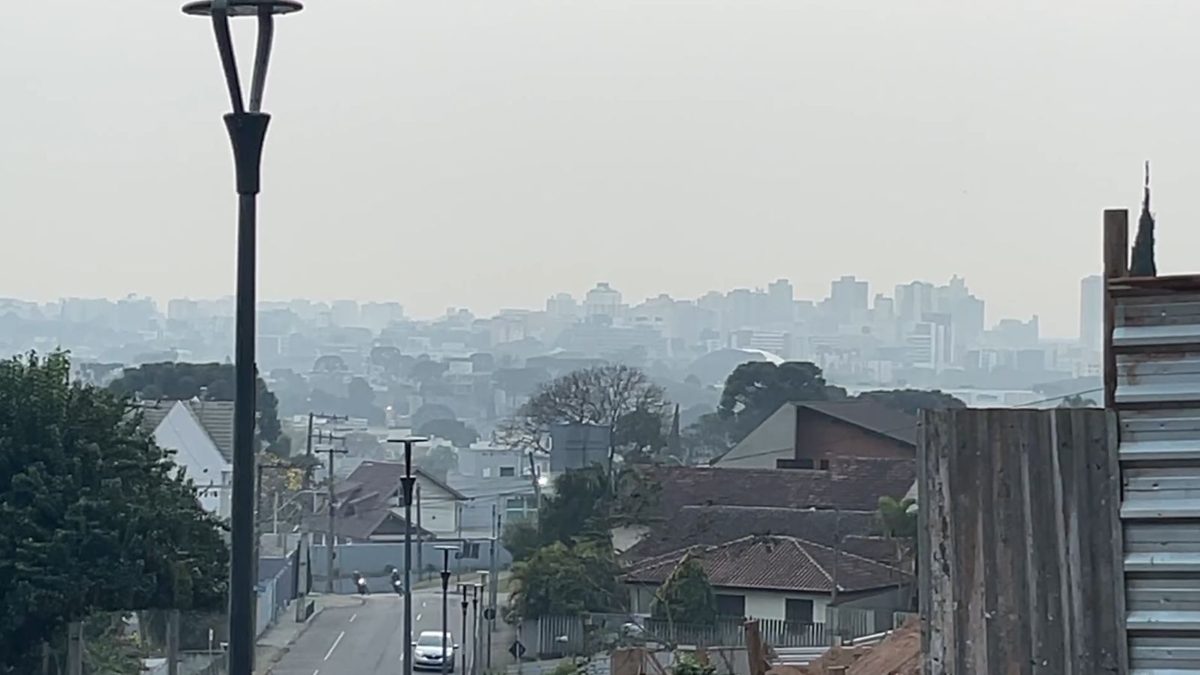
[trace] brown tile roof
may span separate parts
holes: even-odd
[[[866,429],[875,433],[915,447],[917,440],[918,421],[916,417],[874,401],[861,399],[852,399],[840,401],[814,402],[796,403],[797,407],[809,409],[832,418]]]
[[[233,454],[234,422],[234,401],[204,401],[193,399],[183,401],[208,434],[226,461],[232,462]],[[178,401],[174,400],[161,400],[152,402],[143,402],[139,406],[142,417],[141,428],[147,433],[152,434],[163,421]]]
[[[875,511],[881,496],[903,497],[916,479],[915,459],[880,459],[834,458],[828,470],[798,469],[762,469],[684,466],[647,466],[638,468],[641,479],[631,494],[646,505],[646,517],[671,522],[685,506],[712,506],[779,507],[803,509],[839,509],[843,511]]]
[[[335,489],[338,502],[335,527],[338,535],[363,540],[368,539],[390,519],[393,530],[404,533],[404,517],[391,510],[398,505],[398,495],[402,487],[401,479],[405,472],[403,462],[364,461],[359,464],[347,479],[336,482]],[[328,516],[323,507],[321,513],[306,519],[306,524],[320,533],[328,530]],[[418,468],[414,466],[414,473],[446,490],[457,499],[466,499],[462,494]],[[414,524],[414,534],[418,531]]]
[[[646,536],[622,555],[623,562],[629,564],[692,546],[713,546],[749,535],[780,535],[796,537],[819,544],[832,546],[840,536],[844,549],[871,559],[887,562],[895,558],[895,549],[891,542],[875,538],[879,528],[876,512],[798,509],[777,507],[714,506],[684,506],[669,522],[656,524]]]
[[[832,548],[794,537],[751,535],[715,546],[687,548],[644,561],[625,575],[625,582],[637,584],[662,584],[679,563],[689,554],[699,559],[712,585],[717,587],[813,593],[833,593],[835,558],[838,592],[851,593],[883,588],[911,581],[911,577],[897,568],[844,551],[837,552]]]

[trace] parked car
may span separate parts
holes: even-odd
[[[456,652],[459,646],[453,642],[452,634],[439,631],[422,631],[413,645],[413,670],[442,670],[443,639],[445,643],[445,650],[448,667],[448,672],[455,672]]]

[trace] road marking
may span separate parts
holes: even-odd
[[[318,670],[314,670],[313,675],[319,675],[319,668]]]
[[[422,601],[422,608],[425,608],[427,605],[427,601]]]
[[[336,639],[325,656],[323,660],[328,661],[334,651],[340,642],[344,637],[346,631],[342,631]]]
[[[418,613],[415,618],[415,620],[419,622],[422,618],[422,614]]]
[[[356,613],[352,615],[349,620],[350,623],[353,623],[357,617],[357,613]]]

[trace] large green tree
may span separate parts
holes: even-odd
[[[183,400],[201,397],[207,400],[234,401],[236,388],[234,378],[235,370],[233,364],[207,363],[163,362],[146,364],[125,369],[121,377],[112,382],[109,387],[112,391],[125,396],[136,396],[148,400],[166,399]],[[286,457],[290,451],[290,441],[282,432],[278,409],[278,400],[261,378],[257,378],[256,399],[258,418],[257,436],[261,449]]]
[[[858,399],[874,401],[886,406],[916,416],[921,409],[948,409],[965,408],[966,404],[958,398],[939,390],[927,390],[901,389],[899,390],[880,390],[864,392],[858,395]]]
[[[544,498],[539,510],[539,524],[543,546],[557,542],[569,545],[581,540],[609,540],[612,521],[612,495],[607,473],[599,467],[564,472],[555,478],[553,496]]]
[[[846,397],[845,390],[827,383],[820,368],[813,363],[789,361],[779,364],[757,361],[740,364],[727,378],[717,411],[718,416],[727,424],[730,441],[735,443],[744,438],[768,417],[787,402],[840,400]]]
[[[708,624],[716,623],[718,609],[714,591],[699,559],[691,555],[686,555],[672,572],[656,593],[651,609],[653,617],[677,623]]]
[[[610,543],[606,541],[588,541],[569,546],[560,542],[538,549],[529,559],[513,564],[511,606],[514,614],[524,620],[543,616],[576,615],[582,612],[606,612],[620,610],[625,605],[618,579],[620,571]]]
[[[227,554],[217,521],[199,507],[193,486],[179,475],[178,469],[139,427],[136,413],[120,398],[108,391],[69,382],[69,360],[61,353],[44,358],[32,356],[0,361],[0,673],[34,673],[42,643],[60,635],[68,622],[85,618],[94,612],[159,608],[222,610],[226,601]]]

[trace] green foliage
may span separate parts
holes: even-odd
[[[717,618],[717,607],[715,594],[701,563],[697,558],[689,555],[684,557],[656,593],[651,610],[654,618],[664,619],[674,622],[694,624],[714,624]]]
[[[675,665],[671,667],[672,675],[715,675],[716,671],[716,667],[710,664],[703,664],[692,655],[683,655]]]
[[[730,436],[730,425],[715,412],[702,415],[698,420],[684,429],[681,435],[681,443],[684,449],[685,461],[690,464],[697,464],[719,456],[729,450],[734,444]]]
[[[1063,408],[1082,408],[1097,407],[1097,403],[1090,398],[1086,398],[1082,395],[1077,394],[1065,397],[1060,402],[1058,407]]]
[[[914,499],[908,497],[898,500],[892,497],[880,497],[877,515],[883,535],[889,538],[900,539],[912,539],[916,537],[918,529],[918,514],[917,509],[913,508],[916,503]]]
[[[1155,260],[1155,220],[1150,208],[1149,165],[1147,161],[1144,191],[1144,197],[1137,232],[1131,254],[1130,271],[1131,276],[1144,276],[1149,277],[1156,276],[1157,272]]]
[[[569,545],[578,540],[610,540],[612,496],[606,471],[596,467],[565,472],[556,477],[554,485],[554,495],[544,499],[539,509],[539,524],[543,545],[557,542]]]
[[[69,382],[69,361],[63,353],[43,358],[30,356],[0,362],[0,673],[32,673],[42,642],[62,633],[67,623],[97,612],[152,608],[223,609],[226,599],[227,552],[217,522],[199,507],[192,484],[181,478],[166,454],[143,432],[123,400],[108,391]]]
[[[921,409],[948,409],[965,408],[966,404],[958,398],[938,390],[925,390],[903,389],[901,390],[880,390],[864,392],[856,397],[860,399],[873,401],[902,412],[916,416]]]
[[[466,448],[479,439],[479,434],[474,428],[459,420],[442,418],[427,421],[416,429],[416,434],[420,436],[442,438],[448,440],[457,448]]]
[[[453,420],[457,419],[453,410],[447,406],[441,404],[427,403],[418,408],[414,413],[412,417],[412,424],[415,429],[419,429],[434,420]]]
[[[580,672],[580,668],[571,660],[563,660],[551,671],[551,675],[576,675]]]
[[[511,604],[515,615],[524,619],[555,615],[576,615],[582,612],[604,612],[620,610],[624,604],[618,579],[620,571],[610,543],[606,540],[581,542],[571,547],[559,542],[539,549],[527,560],[514,564],[511,578],[512,586]]]
[[[727,424],[729,438],[734,444],[744,438],[768,417],[786,403],[802,401],[822,401],[843,399],[846,395],[844,389],[826,383],[821,369],[813,363],[791,361],[780,364],[757,361],[740,364],[727,378],[717,412],[719,418]]]
[[[162,362],[124,369],[122,376],[109,385],[110,390],[124,396],[138,396],[146,400],[186,400],[203,396],[206,400],[233,401],[235,397],[234,365],[230,364],[210,363]],[[257,437],[260,448],[281,456],[290,454],[290,441],[282,432],[278,411],[278,399],[258,377],[256,391],[256,408],[259,415]]]
[[[508,521],[505,525],[502,540],[504,547],[512,556],[514,561],[520,562],[532,556],[535,551],[543,545],[540,532],[536,523],[529,520],[520,520],[516,521]]]

